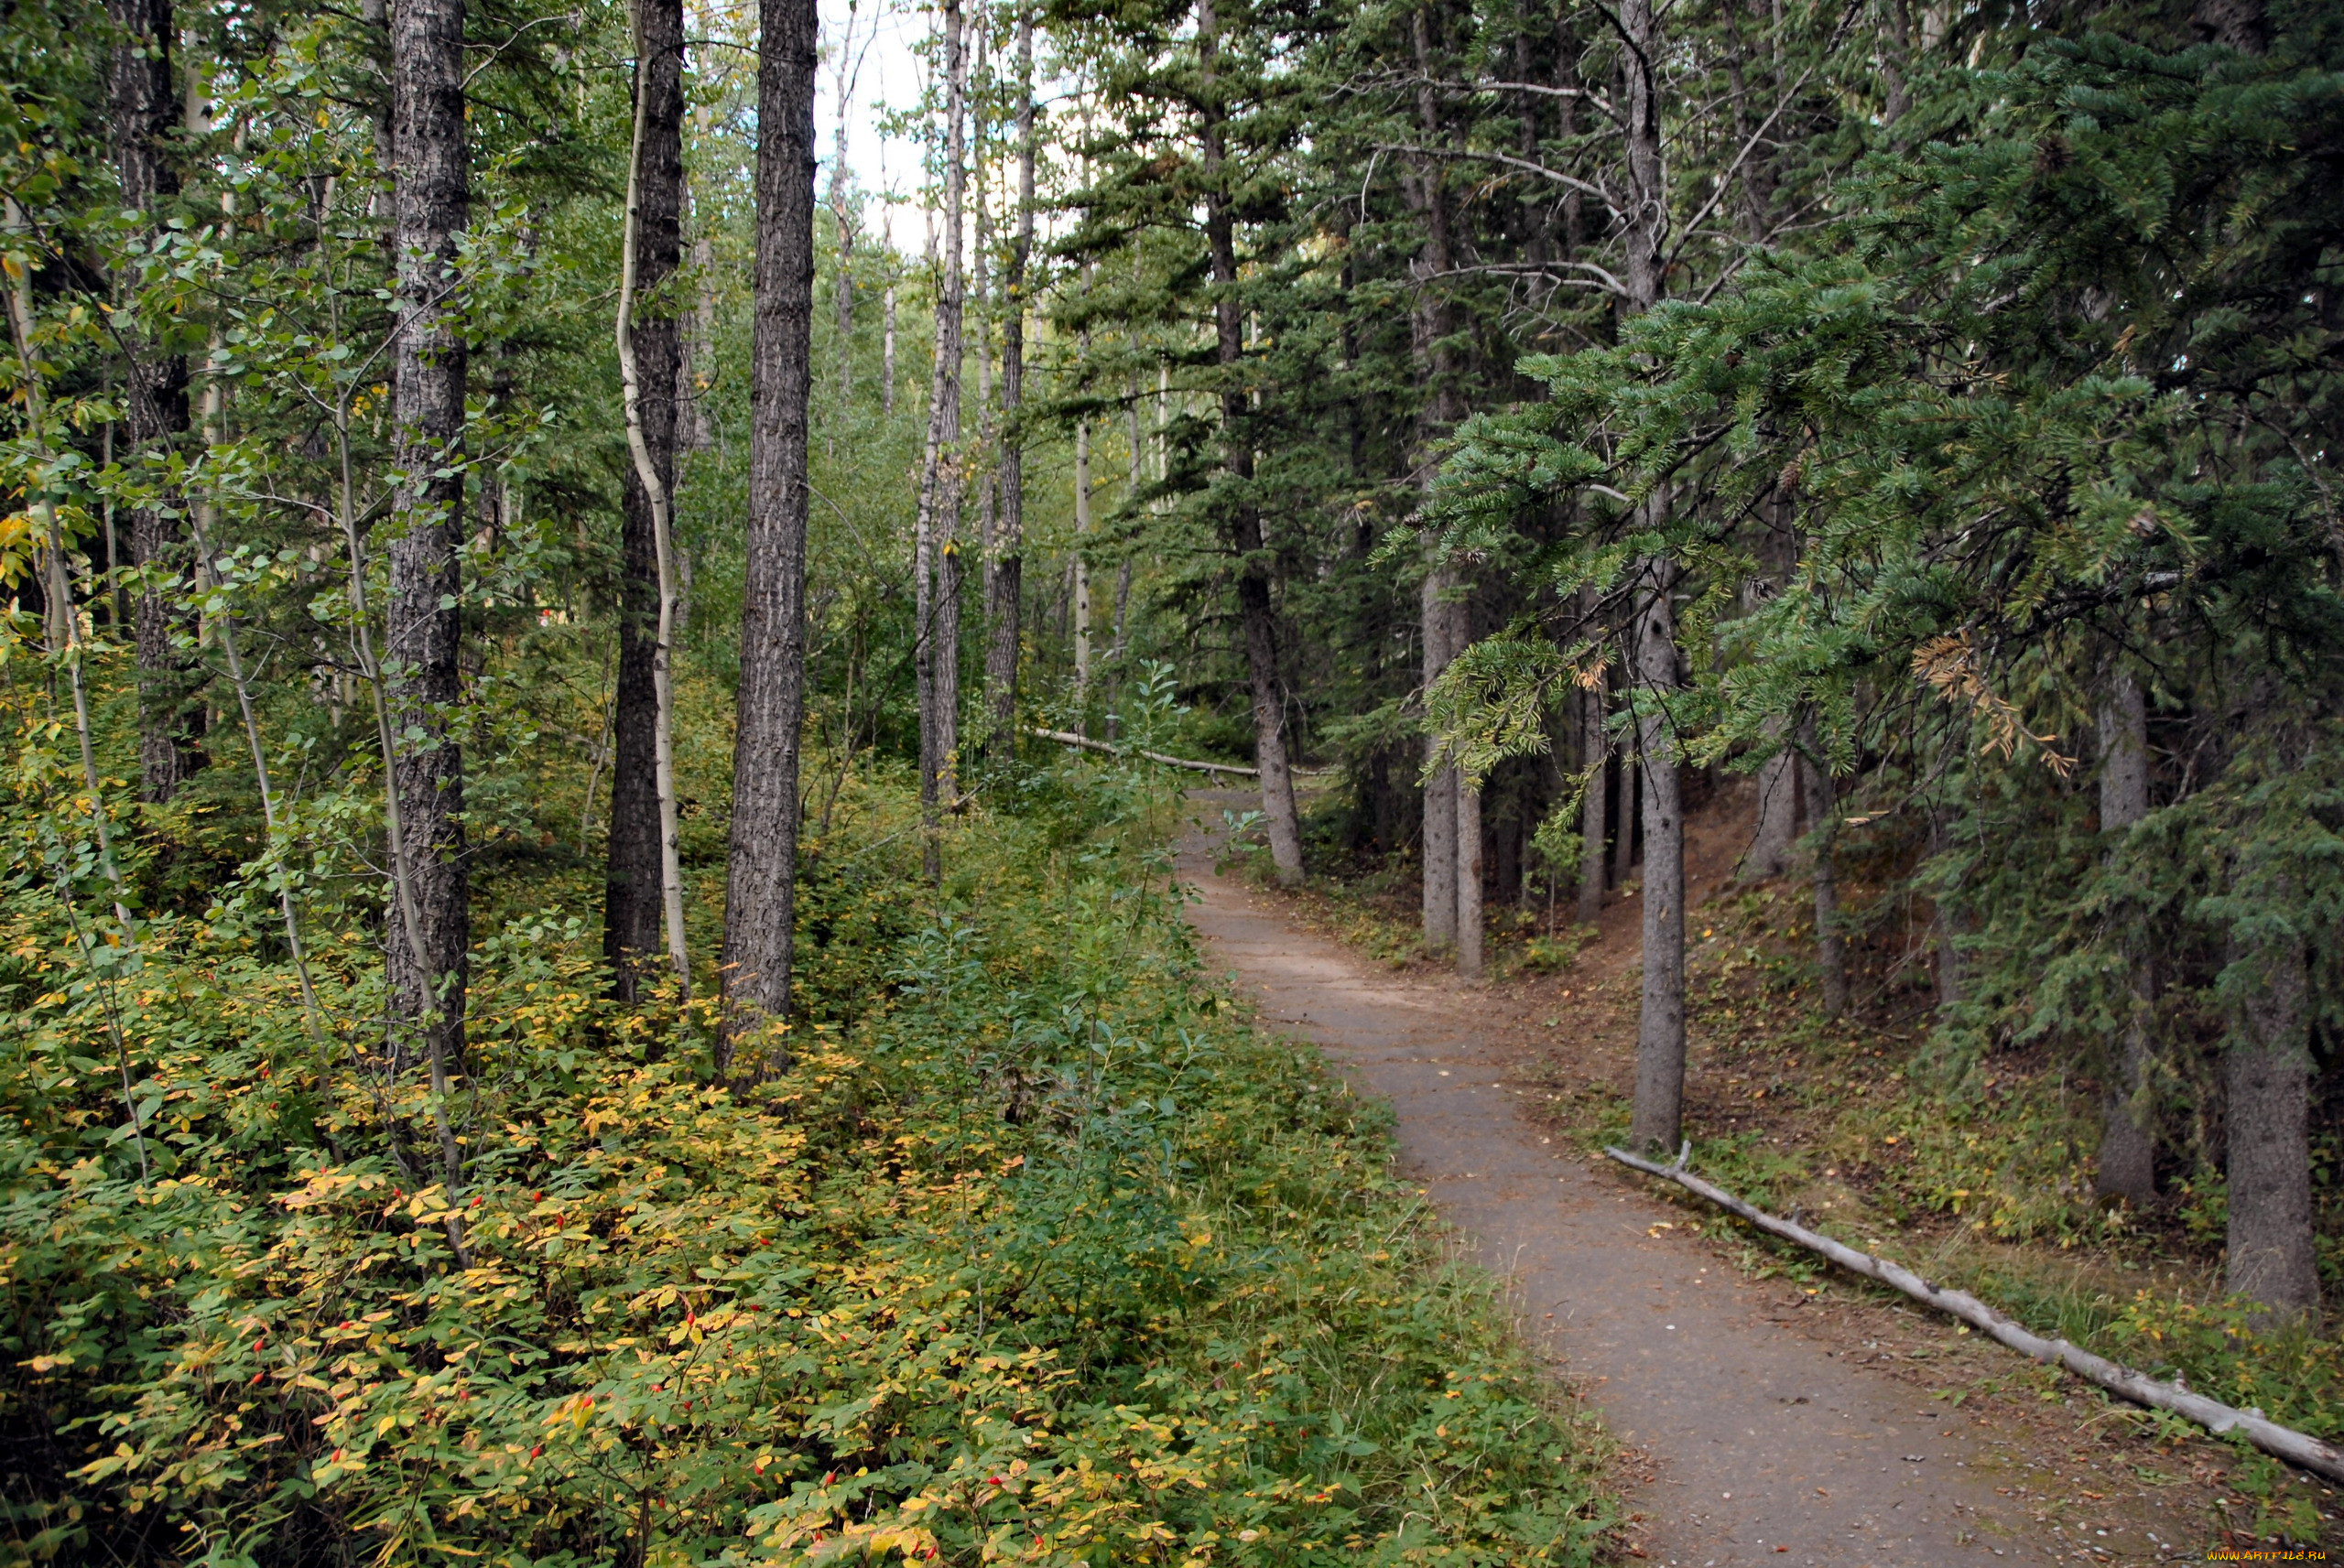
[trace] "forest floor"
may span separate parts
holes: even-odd
[[[2208,1441],[2145,1441],[2130,1409],[1874,1290],[1762,1250],[1715,1216],[1658,1195],[1643,1178],[1585,1154],[1590,1101],[1617,1102],[1632,1084],[1641,937],[1633,896],[1613,896],[1599,933],[1562,972],[1464,984],[1428,963],[1397,964],[1362,950],[1357,921],[1321,893],[1282,894],[1235,871],[1219,874],[1208,819],[1249,802],[1240,791],[1199,791],[1181,869],[1200,894],[1190,914],[1213,957],[1257,1002],[1264,1022],[1316,1043],[1356,1087],[1392,1104],[1402,1163],[1481,1262],[1513,1280],[1525,1336],[1626,1445],[1618,1481],[1632,1510],[1623,1547],[1629,1557],[1693,1568],[1763,1563],[1842,1564],[2204,1561],[2210,1546],[2245,1543],[2254,1500],[2239,1495],[2237,1454]],[[1727,887],[1747,824],[1730,794],[1690,823],[1688,908]],[[1709,1045],[1696,1037],[1691,1075],[1696,1102],[1705,1081]]]

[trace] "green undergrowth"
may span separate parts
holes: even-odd
[[[475,952],[471,1071],[453,1098],[465,1173],[452,1192],[419,1143],[420,1091],[374,1071],[380,967],[363,931],[316,935],[323,1030],[312,1038],[259,885],[227,891],[207,917],[156,921],[141,951],[85,964],[60,903],[31,872],[8,884],[0,988],[10,1022],[0,1073],[0,1455],[7,1472],[0,1562],[768,1564],[892,1561],[1083,1564],[1588,1563],[1613,1514],[1598,1483],[1601,1434],[1555,1398],[1514,1345],[1492,1282],[1451,1263],[1416,1193],[1390,1177],[1388,1127],[1302,1054],[1254,1029],[1201,972],[1161,845],[1169,796],[1142,775],[1072,763],[1038,773],[950,832],[943,890],[924,884],[905,792],[865,780],[845,795],[799,912],[805,1003],[787,1071],[738,1088],[711,1079],[704,1004],[620,1010],[602,994],[596,931],[566,909],[512,914]],[[125,1073],[144,1126],[134,1138],[122,1110]]]

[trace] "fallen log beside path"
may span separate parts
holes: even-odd
[[[1068,745],[1113,755],[1132,754],[1166,765],[1210,773],[1223,773],[1250,777],[1259,777],[1257,768],[1175,757],[1143,748],[1126,747],[1074,733],[1036,727],[1030,731],[1036,736]]]
[[[1674,1164],[1662,1164],[1609,1146],[1603,1152],[1621,1163],[1677,1184],[1760,1228],[1824,1256],[1847,1270],[1889,1286],[1926,1305],[1966,1323],[2000,1342],[2039,1361],[2056,1364],[2093,1384],[2139,1404],[2180,1415],[2219,1435],[2235,1432],[2263,1451],[2291,1465],[2336,1481],[2344,1481],[2344,1453],[2315,1437],[2267,1420],[2258,1410],[2241,1411],[2081,1349],[2065,1340],[2040,1337],[1964,1292],[1937,1288],[1907,1270],[1764,1211],[1684,1170],[1687,1143]]]

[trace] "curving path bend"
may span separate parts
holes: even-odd
[[[1181,871],[1199,894],[1189,913],[1210,957],[1256,999],[1264,1022],[1318,1045],[1351,1085],[1394,1106],[1402,1166],[1478,1249],[1482,1262],[1514,1280],[1525,1322],[1617,1435],[1644,1454],[1653,1477],[1629,1501],[1646,1519],[1635,1544],[1647,1562],[1692,1568],[1774,1563],[1834,1568],[2056,1563],[2061,1555],[1992,1483],[1997,1459],[1912,1388],[1828,1356],[1821,1346],[1769,1321],[1779,1299],[1692,1250],[1655,1241],[1650,1228],[1683,1213],[1617,1190],[1557,1147],[1518,1110],[1502,1054],[1476,1028],[1470,991],[1385,975],[1333,940],[1298,929],[1236,878],[1215,875],[1207,838],[1194,833],[1183,846]]]

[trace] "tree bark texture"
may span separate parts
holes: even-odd
[[[1847,1012],[1850,1000],[1845,940],[1839,927],[1836,867],[1836,834],[1839,824],[1835,784],[1827,763],[1818,753],[1811,757],[1801,753],[1800,765],[1805,774],[1806,793],[1815,822],[1811,831],[1812,891],[1822,1012],[1827,1019],[1836,1019]],[[1814,731],[1809,726],[1807,739],[1811,750]]]
[[[1636,1087],[1630,1140],[1637,1148],[1675,1150],[1680,1138],[1685,1056],[1683,825],[1677,766],[1668,717],[1658,705],[1677,683],[1673,600],[1674,573],[1655,571],[1637,615],[1635,643],[1640,703],[1646,704],[1637,727],[1642,777],[1641,804],[1645,837],[1642,891],[1643,969]]]
[[[915,536],[915,677],[918,713],[925,871],[932,881],[941,876],[940,814],[948,799],[956,730],[959,645],[957,525],[961,505],[960,376],[964,350],[961,256],[965,151],[963,145],[967,74],[960,0],[947,0],[941,14],[947,83],[944,238],[941,249],[928,421]]]
[[[1579,891],[1579,920],[1591,925],[1601,920],[1607,881],[1608,759],[1608,739],[1605,729],[1608,707],[1605,686],[1599,676],[1598,685],[1580,691],[1582,748],[1579,764],[1588,771],[1588,782],[1582,805],[1580,880]]]
[[[1422,850],[1422,907],[1424,945],[1434,952],[1451,948],[1457,941],[1459,775],[1456,766],[1445,764],[1430,774],[1423,787]],[[1427,691],[1454,658],[1454,619],[1446,595],[1452,579],[1449,568],[1436,565],[1427,570],[1421,589],[1420,629],[1424,686]],[[1427,765],[1439,752],[1439,739],[1428,732],[1424,742]]]
[[[1073,574],[1072,638],[1076,689],[1077,727],[1087,734],[1087,702],[1093,676],[1092,625],[1092,591],[1088,561],[1084,555],[1092,521],[1090,422],[1077,420],[1074,447],[1074,520],[1076,541],[1071,566]]]
[[[1794,751],[1787,746],[1763,763],[1757,776],[1757,813],[1751,846],[1739,869],[1739,881],[1754,881],[1784,876],[1791,868],[1794,845],[1799,831],[1800,806],[1799,773]]]
[[[1456,838],[1454,861],[1457,970],[1461,979],[1478,979],[1482,972],[1484,935],[1483,892],[1484,879],[1481,789],[1459,768],[1450,769],[1455,784]],[[1473,642],[1470,599],[1461,596],[1447,606],[1449,613],[1449,640],[1452,658]]]
[[[1243,359],[1242,316],[1238,297],[1233,221],[1225,178],[1225,114],[1217,81],[1218,20],[1213,0],[1199,0],[1198,14],[1201,146],[1206,230],[1215,291],[1216,358],[1223,377],[1221,397],[1225,464],[1234,493],[1228,506],[1229,546],[1237,564],[1237,597],[1250,673],[1257,767],[1274,868],[1280,883],[1297,884],[1303,872],[1298,818],[1286,745],[1283,692],[1279,678],[1272,584],[1258,503],[1252,494],[1254,463],[1247,421],[1250,403],[1237,373]]]
[[[1643,710],[1638,730],[1643,826],[1643,979],[1636,1094],[1631,1139],[1639,1148],[1675,1148],[1680,1137],[1685,1052],[1683,827],[1677,763],[1662,702],[1677,684],[1673,593],[1677,575],[1673,562],[1660,557],[1639,564],[1644,586],[1634,633],[1635,680]],[[1629,210],[1622,242],[1627,308],[1641,313],[1659,303],[1666,287],[1664,255],[1667,235],[1667,195],[1660,123],[1658,72],[1666,43],[1652,0],[1622,0],[1619,23],[1627,49],[1625,149]],[[1646,528],[1661,534],[1667,524],[1670,498],[1665,483],[1644,501]]]
[[[808,431],[812,314],[817,8],[813,0],[762,0],[760,20],[750,470],[746,557],[724,945],[721,961],[725,1025],[718,1067],[731,1074],[743,1035],[767,1021],[789,1016],[794,930],[794,884],[799,828],[798,779],[806,657],[805,574],[808,513]],[[787,1064],[786,1052],[766,1051],[756,1069],[776,1072]]]
[[[605,884],[605,947],[619,1000],[636,1000],[645,962],[660,949],[662,926],[662,828],[657,771],[657,694],[655,677],[661,590],[655,507],[641,478],[630,465],[624,493],[612,788]],[[684,180],[682,156],[684,18],[680,0],[639,0],[637,91],[642,94],[635,237],[635,286],[638,299],[632,324],[641,438],[664,495],[674,495],[681,334],[676,314],[657,292],[675,275],[681,258]]]
[[[999,531],[985,565],[988,638],[986,684],[993,724],[988,750],[1003,759],[1014,755],[1022,630],[1024,483],[1024,358],[1027,273],[1034,238],[1034,204],[1036,151],[1033,77],[1033,16],[1029,5],[1018,10],[1016,45],[1018,96],[1015,122],[1019,144],[1016,228],[1004,280],[1003,421],[998,462],[1001,505]],[[1078,684],[1088,686],[1087,644]],[[1087,579],[1080,587],[1087,630]]]
[[[2285,1321],[2317,1321],[2320,1308],[2311,1192],[2308,1112],[2312,1064],[2309,1051],[2306,957],[2302,939],[2292,935],[2233,940],[2231,961],[2252,966],[2237,1028],[2225,1057],[2229,1290],[2262,1307],[2258,1319],[2267,1325]]]
[[[1478,976],[1481,957],[1480,905],[1480,803],[1460,769],[1449,765],[1427,783],[1424,804],[1426,942],[1429,948],[1455,947],[1460,972]],[[1464,415],[1455,353],[1449,341],[1454,323],[1441,279],[1454,268],[1454,251],[1443,164],[1427,156],[1417,161],[1418,201],[1426,225],[1412,322],[1412,360],[1427,391],[1417,456],[1421,482],[1428,491],[1436,468],[1434,447]],[[1427,687],[1462,652],[1470,640],[1464,605],[1457,600],[1455,570],[1437,565],[1427,578],[1421,606]],[[1420,6],[1410,14],[1411,41],[1420,78],[1415,97],[1418,133],[1429,147],[1445,135],[1439,101],[1432,84],[1440,74],[1428,8]],[[1466,930],[1468,901],[1474,930]]]
[[[168,0],[109,0],[109,16],[117,33],[111,54],[109,88],[113,149],[125,208],[137,211],[149,230],[160,227],[159,203],[178,194],[181,182],[168,154],[181,108],[172,67],[173,8]],[[190,665],[173,644],[186,620],[167,593],[149,588],[139,595],[134,622],[140,704],[141,799],[168,804],[200,765],[200,709],[192,709]],[[141,330],[126,336],[128,460],[158,463],[182,439],[190,426],[188,362]],[[131,559],[137,568],[170,567],[186,571],[180,524],[163,504],[136,507],[130,514]]]
[[[402,0],[392,18],[396,349],[393,361],[396,467],[402,471],[390,524],[386,692],[394,737],[412,737],[390,759],[403,829],[405,865],[423,951],[396,938],[387,945],[396,1010],[408,1027],[401,1050],[427,1049],[435,1066],[453,1071],[462,1060],[469,935],[469,880],[464,840],[459,545],[463,528],[462,453],[467,363],[459,321],[458,237],[468,220],[469,175],[464,111],[464,0]]]
[[[2098,1194],[2143,1208],[2155,1197],[2154,1119],[2151,1098],[2154,1061],[2149,1027],[2155,989],[2153,960],[2144,950],[2131,954],[2132,1003],[2121,1032],[2103,1103],[2103,1134],[2098,1159]],[[2100,827],[2104,836],[2119,838],[2147,816],[2149,802],[2145,697],[2136,677],[2122,668],[2113,673],[2098,723],[2101,754],[2100,786]]]

